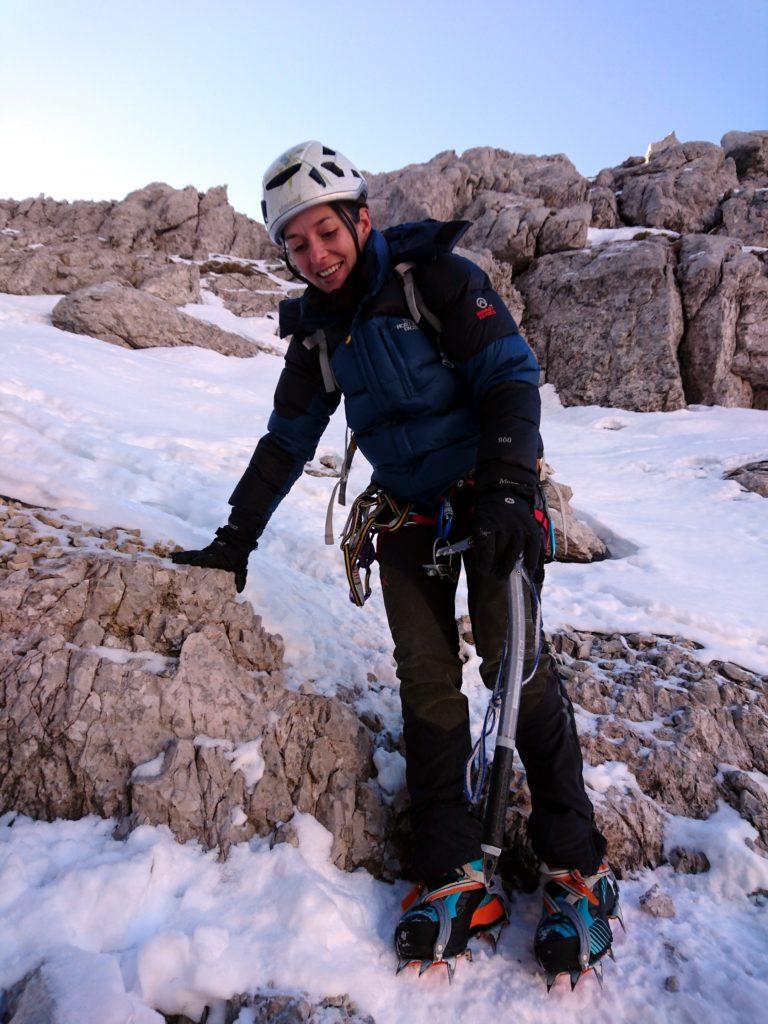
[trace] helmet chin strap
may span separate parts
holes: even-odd
[[[333,204],[336,211],[339,216],[346,225],[352,235],[357,255],[358,261],[362,258],[362,253],[359,241],[357,229],[356,225],[342,204]]]
[[[302,275],[292,263],[290,259],[285,241],[282,241],[284,255],[284,259],[289,270],[294,277],[308,285],[311,283]]]

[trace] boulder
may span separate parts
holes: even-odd
[[[589,226],[606,229],[613,229],[621,225],[616,196],[612,185],[606,186],[595,185],[588,190],[587,199],[591,209],[591,222]]]
[[[453,251],[458,255],[468,259],[477,264],[488,276],[492,286],[502,299],[517,323],[521,323],[524,311],[524,303],[521,295],[514,285],[511,270],[508,264],[496,259],[489,249],[474,250],[458,247]]]
[[[674,902],[669,894],[662,891],[657,882],[639,897],[639,905],[641,910],[652,917],[670,918],[674,917],[676,913]]]
[[[246,357],[255,355],[258,349],[254,342],[201,321],[181,312],[162,299],[143,291],[108,282],[82,289],[62,298],[52,311],[52,324],[63,330],[79,334],[85,334],[126,348],[173,347],[183,345],[192,345],[213,350],[225,355]]]
[[[577,518],[570,504],[573,492],[569,486],[555,481],[549,464],[545,463],[546,472],[543,479],[543,488],[548,507],[555,529],[555,560],[559,562],[571,562],[586,563],[602,560],[610,556],[607,546],[587,524]]]
[[[139,288],[175,306],[181,306],[191,303],[197,303],[201,302],[200,287],[200,272],[197,265],[189,263],[173,263],[151,273],[140,282]]]
[[[754,492],[764,497],[768,497],[768,460],[762,460],[739,467],[724,474],[724,478],[734,480],[746,490]]]
[[[727,192],[739,187],[735,164],[720,147],[708,142],[694,142],[680,143],[673,135],[650,147],[646,159],[638,163],[629,161],[612,172],[619,192],[618,205],[621,219],[625,224],[665,228],[681,233],[708,231],[716,224],[719,204]]]
[[[429,217],[444,220],[474,216],[467,210],[481,192],[492,192],[524,198],[539,199],[540,205],[553,209],[570,207],[585,202],[589,183],[563,154],[542,157],[512,153],[490,147],[479,147],[468,150],[459,156],[453,151],[444,151],[425,163],[410,165],[400,170],[376,175],[365,174],[369,184],[369,199],[375,223],[382,226]]]
[[[464,239],[465,244],[471,248],[488,248],[496,258],[510,264],[511,272],[516,273],[530,265],[536,254],[538,236],[550,212],[539,199],[519,197],[498,192],[485,191],[478,194],[466,212],[466,217],[473,222]]]
[[[674,253],[665,239],[653,236],[638,242],[611,242],[583,251],[544,256],[514,281],[526,304],[522,330],[540,360],[545,380],[554,384],[564,405],[593,404],[645,411],[680,409],[685,403],[677,356],[683,333],[683,314],[675,277]]]
[[[111,248],[105,240],[95,239],[61,242],[25,244],[16,237],[0,234],[0,291],[12,294],[66,294],[90,285],[112,281],[129,286],[136,286],[149,275],[160,272],[168,266],[167,257],[162,254],[139,255]]]
[[[678,276],[686,319],[686,332],[678,354],[687,402],[751,407],[761,395],[768,397],[768,279],[763,264],[755,255],[744,252],[740,243],[734,239],[698,234],[685,236],[680,245]]]
[[[264,316],[269,313],[277,314],[279,303],[287,294],[284,288],[280,288],[265,276],[238,273],[210,274],[206,281],[210,290],[222,299],[224,306],[236,315],[244,317]],[[304,286],[300,285],[293,293],[298,295]]]
[[[759,187],[768,186],[768,131],[755,131],[751,132],[735,131],[730,131],[723,136],[720,143],[726,157],[733,159],[740,182],[747,182]]]
[[[541,156],[515,153],[489,147],[477,147],[463,152],[461,159],[470,169],[480,188],[542,199],[544,205],[553,208],[562,208],[584,202],[589,183],[577,170],[568,157],[563,154]]]
[[[588,203],[557,209],[547,208],[541,199],[520,197],[499,192],[484,191],[478,194],[466,212],[466,217],[474,222],[463,239],[469,247],[490,249],[496,258],[510,264],[513,273],[517,273],[529,265],[535,257],[554,252],[581,249],[586,245],[592,210]]]
[[[333,698],[284,690],[281,681],[282,639],[267,633],[248,602],[237,602],[232,575],[214,570],[174,567],[145,548],[138,531],[87,529],[65,518],[14,504],[0,507],[3,552],[0,561],[0,813],[13,809],[37,818],[77,818],[90,813],[117,818],[119,836],[142,823],[168,825],[180,840],[194,839],[225,854],[231,843],[274,833],[298,809],[312,814],[333,834],[332,859],[339,867],[381,869],[385,814],[376,783],[372,735],[348,706]]]
[[[382,228],[399,223],[431,217],[440,220],[451,220],[459,216],[471,199],[470,168],[452,151],[444,151],[423,164],[412,164],[396,171],[379,174],[365,174],[369,187],[369,203],[375,226]]]
[[[587,234],[592,215],[592,206],[588,203],[582,203],[577,205],[553,210],[542,226],[537,239],[536,256],[565,251],[581,250],[587,243]]]
[[[768,248],[768,190],[764,187],[759,189],[748,187],[737,191],[723,202],[720,209],[720,223],[715,232],[738,239],[746,245],[763,248]]]

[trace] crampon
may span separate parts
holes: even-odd
[[[483,879],[482,860],[475,860],[429,883],[420,883],[404,899],[402,905],[404,912],[395,930],[395,947],[398,957],[397,974],[407,967],[418,968],[419,976],[436,967],[446,967],[449,982],[452,982],[457,961],[461,958],[471,960],[471,951],[466,947],[469,940],[476,937],[486,938],[495,950],[501,930],[508,920],[508,903],[500,882],[495,876],[491,886],[487,888]]]
[[[619,900],[618,883],[609,866],[604,862],[595,874],[585,877],[577,871],[558,871],[542,866],[543,898],[543,913],[536,930],[534,949],[537,960],[546,973],[548,993],[559,976],[569,976],[572,990],[586,974],[593,973],[601,986],[603,982],[603,968],[602,959],[606,954],[614,959],[612,947],[613,937],[609,921],[616,918],[624,929]]]

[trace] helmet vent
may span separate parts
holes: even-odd
[[[351,170],[351,174],[355,177],[359,179],[361,178],[361,176],[357,170],[353,168]]]
[[[266,201],[262,199],[261,204],[262,214],[266,225],[268,219],[268,213]]]
[[[337,152],[323,145],[322,150],[322,155],[331,156],[335,156]]]
[[[326,187],[327,183],[319,172],[314,166],[309,172],[309,177],[316,182],[322,186]]]
[[[344,177],[344,172],[336,163],[329,161],[321,163],[321,166],[326,169],[330,171],[334,174],[339,177]]]
[[[282,171],[276,175],[266,184],[265,189],[267,190],[271,190],[282,185],[290,179],[300,168],[300,164],[295,164],[290,167]]]

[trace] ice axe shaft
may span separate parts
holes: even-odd
[[[481,848],[483,852],[483,870],[486,885],[491,883],[503,846],[506,813],[513,768],[514,749],[524,672],[526,644],[526,626],[523,559],[520,555],[507,581],[507,594],[508,614],[505,661],[501,708],[490,777],[489,791],[484,816]]]

